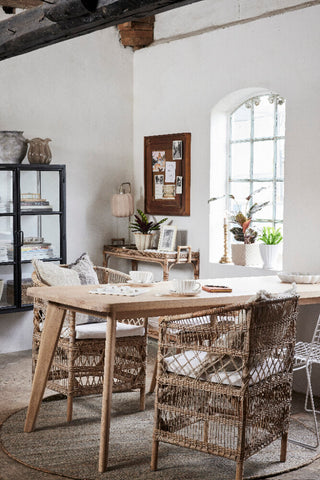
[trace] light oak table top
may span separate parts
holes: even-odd
[[[37,298],[41,298],[49,302],[40,345],[37,367],[35,373],[29,405],[25,423],[25,432],[31,432],[34,428],[50,369],[56,346],[64,320],[66,309],[93,314],[106,318],[106,333],[104,379],[104,384],[102,401],[101,432],[99,459],[99,471],[103,472],[107,469],[111,407],[115,343],[116,333],[116,319],[194,312],[205,308],[221,306],[234,303],[244,303],[254,296],[257,291],[264,290],[273,293],[283,293],[290,289],[292,285],[282,283],[277,276],[262,276],[260,277],[249,277],[199,280],[201,284],[224,285],[232,288],[232,293],[210,293],[203,291],[196,296],[177,296],[170,293],[173,286],[172,282],[160,282],[148,287],[144,287],[141,295],[130,297],[126,296],[90,294],[89,291],[102,286],[90,286],[32,287],[27,290],[27,295]],[[297,289],[300,305],[320,304],[320,284],[298,284]]]
[[[173,282],[161,282],[155,283],[150,287],[143,287],[146,292],[133,297],[126,296],[90,294],[89,291],[95,289],[97,285],[92,286],[84,285],[79,286],[41,287],[32,287],[27,290],[27,295],[40,298],[76,310],[93,311],[102,315],[107,315],[113,313],[118,314],[121,318],[125,318],[127,314],[150,315],[168,314],[177,309],[187,311],[191,308],[197,308],[223,305],[231,303],[241,303],[249,300],[257,291],[262,290],[273,293],[283,293],[291,289],[291,284],[282,283],[277,276],[261,276],[257,277],[248,277],[226,278],[198,280],[202,284],[231,286],[232,293],[210,293],[203,291],[196,296],[177,296],[169,293],[173,288]],[[299,304],[315,304],[320,303],[320,284],[298,284],[297,293],[300,297]]]

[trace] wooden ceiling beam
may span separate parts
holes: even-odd
[[[53,3],[45,3],[41,6],[30,9],[0,22],[0,61],[15,56],[85,34],[108,27],[146,17],[203,0],[49,0]]]
[[[3,7],[7,7],[24,9],[31,8],[42,5],[44,1],[40,0],[0,0],[0,5]]]

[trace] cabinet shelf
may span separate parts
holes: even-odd
[[[60,211],[35,211],[27,210],[29,211],[25,211],[21,212],[21,216],[30,215],[61,215],[64,213]]]
[[[0,310],[0,314],[24,311],[32,309],[32,298],[27,296],[27,288],[32,285],[31,275],[33,270],[32,259],[36,258],[42,261],[49,262],[66,263],[66,222],[65,165],[42,165],[0,164]],[[21,201],[23,206],[21,211]]]

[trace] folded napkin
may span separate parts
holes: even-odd
[[[100,287],[90,291],[89,292],[89,293],[96,294],[115,295],[126,296],[135,296],[139,295],[148,291],[148,289],[144,288],[134,288],[129,286],[108,285],[101,287]]]

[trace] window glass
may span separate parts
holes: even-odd
[[[274,146],[274,142],[270,140],[271,141],[264,141],[254,142],[253,147],[253,178],[258,179],[260,178],[265,179],[272,179],[273,175],[273,168]]]
[[[248,139],[250,138],[251,124],[251,115],[250,111],[246,107],[244,103],[242,106],[237,109],[232,116],[231,123],[231,136],[232,140]]]
[[[253,102],[254,122],[254,138],[260,138],[273,137],[274,133],[274,106],[269,100],[268,96],[263,96]]]
[[[244,143],[236,143],[231,146],[231,177],[234,179],[248,178],[248,172],[250,169],[250,142]]]
[[[238,203],[244,208],[246,196],[261,188],[264,188],[250,200],[250,204],[268,202],[270,203],[252,217],[256,229],[262,230],[262,226],[273,226],[277,227],[283,222],[284,176],[285,146],[285,100],[274,93],[252,98],[243,103],[230,115],[229,156],[227,192],[235,196]],[[227,210],[231,211],[234,203],[227,198]]]

